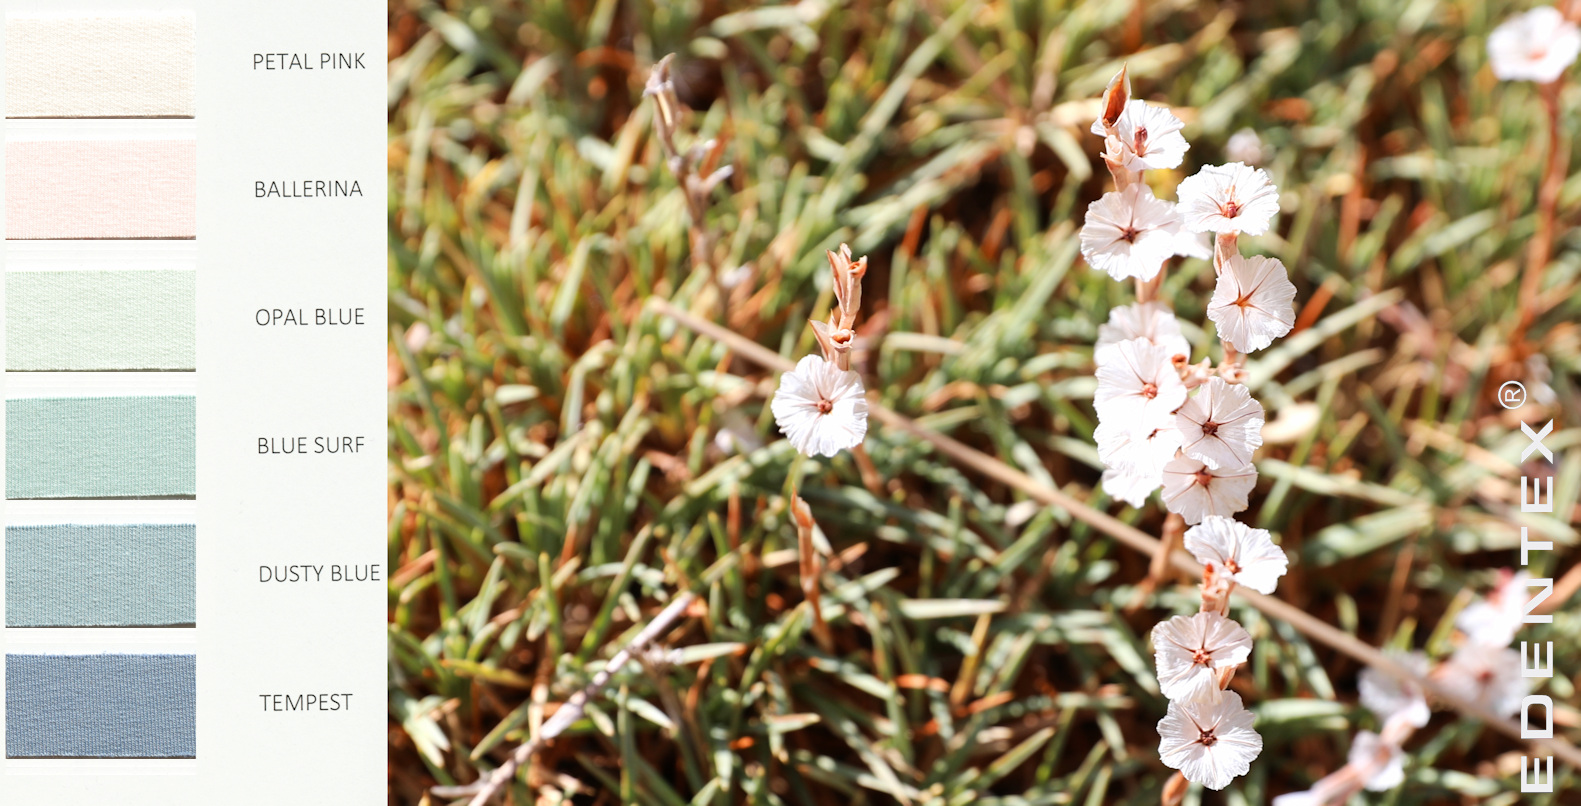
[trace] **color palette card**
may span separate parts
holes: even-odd
[[[129,0],[0,1],[4,22],[0,139],[3,144],[3,343],[3,549],[0,553],[0,690],[0,801],[133,804],[382,803],[386,749],[385,488],[386,133],[385,7],[364,0],[246,5],[198,0],[143,6]]]

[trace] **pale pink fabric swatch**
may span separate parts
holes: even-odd
[[[196,145],[194,140],[66,140],[58,141],[13,141],[5,144],[5,237],[12,240],[142,238],[193,238],[196,234]]]

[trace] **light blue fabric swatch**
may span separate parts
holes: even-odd
[[[195,495],[196,431],[196,399],[190,396],[128,396],[118,397],[21,398],[6,401],[6,495],[8,499],[73,498],[189,497]]]
[[[196,758],[196,659],[194,655],[137,655],[133,654],[55,655],[7,654],[6,659],[6,753],[9,758]]]
[[[153,627],[195,624],[195,526],[188,524],[65,524],[36,526],[10,526],[5,529],[5,587],[7,627]]]

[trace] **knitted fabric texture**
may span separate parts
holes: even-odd
[[[133,654],[55,655],[7,654],[6,659],[6,755],[11,758],[196,758],[196,660],[194,655],[141,655]]]
[[[61,498],[189,497],[195,495],[196,431],[196,399],[190,396],[128,396],[122,397],[22,398],[6,401],[6,494],[8,499]]]
[[[13,371],[178,370],[195,369],[195,317],[196,272],[179,270],[111,270],[107,271],[37,271],[11,272],[6,275],[6,368]]]
[[[194,140],[50,140],[8,142],[5,147],[6,237],[12,239],[194,238],[196,233],[196,145]]]
[[[45,16],[7,15],[5,36],[5,97],[7,117],[193,117],[194,109],[196,60],[195,19],[191,13],[164,13],[53,15]]]
[[[7,627],[152,627],[195,624],[195,526],[188,524],[64,524],[39,526],[8,526],[5,531],[5,613]]]

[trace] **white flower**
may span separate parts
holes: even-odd
[[[1183,436],[1182,449],[1186,455],[1201,460],[1211,468],[1249,464],[1255,449],[1262,445],[1261,429],[1264,424],[1264,409],[1243,385],[1229,383],[1218,377],[1212,377],[1177,410],[1175,425]]]
[[[1252,465],[1209,468],[1199,460],[1180,455],[1164,467],[1163,500],[1169,511],[1182,515],[1187,523],[1195,524],[1210,516],[1229,516],[1247,508],[1249,504],[1248,496],[1255,486],[1257,473]]]
[[[1423,690],[1414,683],[1400,680],[1384,672],[1368,667],[1359,674],[1358,685],[1361,702],[1383,722],[1397,718],[1405,720],[1415,728],[1424,727],[1430,719],[1431,715]],[[1427,676],[1430,661],[1420,652],[1405,653],[1389,652],[1390,657],[1419,676]]]
[[[868,408],[860,378],[856,372],[840,369],[820,356],[810,355],[800,360],[793,371],[784,373],[771,405],[776,422],[796,450],[807,456],[835,456],[840,450],[854,447],[862,442],[866,432]]]
[[[1183,336],[1179,321],[1167,307],[1156,301],[1117,307],[1111,310],[1107,323],[1099,326],[1094,355],[1095,363],[1102,364],[1113,360],[1117,345],[1122,341],[1140,338],[1164,349],[1167,356],[1184,355],[1189,359],[1191,352],[1190,344]]]
[[[1271,801],[1271,806],[1326,806],[1327,801],[1323,800],[1319,794],[1311,790],[1281,794]]]
[[[1212,237],[1205,233],[1194,232],[1183,227],[1177,234],[1174,245],[1174,252],[1176,256],[1206,260],[1212,260],[1214,250]]]
[[[1575,24],[1567,21],[1557,9],[1549,6],[1539,6],[1523,14],[1519,14],[1499,25],[1489,36],[1487,46],[1491,67],[1496,77],[1503,80],[1528,80],[1544,83],[1555,81],[1575,62],[1581,50],[1581,33]]]
[[[1278,191],[1264,171],[1238,162],[1220,166],[1205,166],[1196,174],[1181,181],[1177,190],[1179,205],[1186,227],[1195,232],[1211,231],[1219,233],[1242,232],[1249,235],[1260,235],[1267,231],[1272,217],[1279,211]]]
[[[1115,358],[1097,367],[1097,392],[1091,398],[1099,420],[1113,419],[1136,425],[1159,421],[1161,417],[1178,409],[1186,399],[1186,385],[1163,349],[1144,338],[1132,338],[1115,345]]]
[[[1149,106],[1144,101],[1134,100],[1126,104],[1116,124],[1116,132],[1125,156],[1125,167],[1133,172],[1151,169],[1173,169],[1180,165],[1189,146],[1181,131],[1184,125],[1167,107]],[[1090,130],[1094,135],[1105,136],[1102,120],[1094,122]]]
[[[1165,350],[1143,339],[1132,339],[1116,344],[1114,359],[1097,367],[1096,374],[1099,383],[1094,398],[1095,408],[1101,421],[1111,420],[1136,425],[1158,421],[1161,416],[1174,412],[1184,402],[1187,392]]]
[[[1152,633],[1158,677],[1163,694],[1171,700],[1212,698],[1220,690],[1218,680],[1221,669],[1238,666],[1249,658],[1253,639],[1238,623],[1217,613],[1200,612],[1189,616],[1176,616],[1155,626]]]
[[[1170,701],[1166,715],[1158,724],[1161,759],[1166,766],[1180,771],[1186,779],[1220,791],[1236,777],[1245,774],[1262,749],[1262,737],[1253,729],[1254,715],[1243,708],[1241,698],[1233,692],[1218,692],[1217,696],[1198,701]]]
[[[1377,734],[1362,729],[1357,735],[1349,752],[1347,762],[1362,772],[1366,779],[1365,788],[1372,791],[1387,791],[1404,782],[1404,752],[1398,745],[1385,741]]]
[[[1089,205],[1080,236],[1080,252],[1090,266],[1109,273],[1116,281],[1135,276],[1148,281],[1158,274],[1164,262],[1174,255],[1174,239],[1180,228],[1180,219],[1174,205],[1157,199],[1146,186],[1139,183],[1120,191],[1107,193]]]
[[[1263,161],[1267,152],[1260,138],[1255,131],[1249,128],[1242,128],[1233,134],[1225,144],[1225,153],[1231,160],[1251,165],[1255,165]]]
[[[1487,647],[1467,644],[1457,649],[1450,659],[1435,670],[1435,676],[1450,692],[1482,705],[1502,717],[1511,716],[1519,710],[1521,700],[1530,692],[1527,682],[1522,676],[1522,660],[1515,649]]]
[[[1200,563],[1228,571],[1238,584],[1265,594],[1272,594],[1279,580],[1288,570],[1288,560],[1283,550],[1274,543],[1269,531],[1253,528],[1227,517],[1208,516],[1198,525],[1186,531],[1183,541],[1184,546]]]
[[[1508,647],[1524,623],[1525,609],[1528,602],[1526,582],[1530,576],[1525,570],[1511,575],[1507,571],[1502,574],[1501,582],[1484,598],[1468,606],[1456,616],[1455,626],[1465,633],[1470,643],[1492,647]]]
[[[1118,468],[1107,468],[1102,475],[1101,481],[1104,492],[1113,499],[1122,500],[1134,508],[1142,507],[1149,496],[1162,485],[1162,469],[1151,470],[1139,467],[1122,469]]]
[[[1295,320],[1292,302],[1297,291],[1287,277],[1285,267],[1276,259],[1259,256],[1247,257],[1234,255],[1225,262],[1207,311],[1208,316],[1218,327],[1219,335],[1242,353],[1248,353],[1267,347],[1274,339],[1288,334]]]
[[[1160,412],[1138,423],[1112,419],[1099,424],[1093,433],[1100,457],[1107,467],[1121,469],[1144,469],[1156,475],[1161,474],[1164,466],[1173,459],[1181,444],[1181,433],[1175,428],[1173,418]]]

